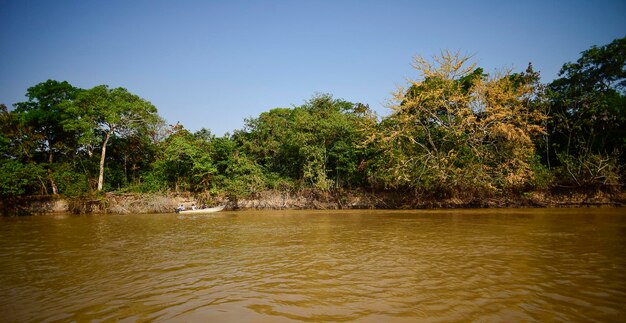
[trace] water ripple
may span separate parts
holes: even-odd
[[[623,216],[576,213],[563,221],[563,213],[529,210],[527,214],[509,215],[491,212],[353,212],[325,213],[315,212],[229,213],[208,217],[182,217],[172,215],[4,219],[0,231],[0,312],[6,322],[107,321],[230,321],[281,322],[304,321],[361,322],[521,321],[617,321],[626,314],[622,304],[626,303],[626,238],[621,234],[626,226],[626,220]],[[588,230],[591,220],[595,230]]]

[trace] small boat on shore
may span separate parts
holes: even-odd
[[[211,208],[207,208],[191,210],[184,210],[176,209],[176,213],[181,214],[197,214],[195,215],[202,214],[206,214],[213,213],[221,211],[225,208],[225,205],[221,205],[223,206],[219,206]]]

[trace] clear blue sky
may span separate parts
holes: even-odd
[[[65,80],[78,87],[89,88],[101,84],[124,87],[154,104],[170,124],[179,122],[192,131],[205,127],[217,135],[243,128],[245,118],[254,117],[272,108],[298,106],[317,92],[328,93],[348,101],[367,103],[380,115],[387,114],[386,104],[396,86],[405,84],[407,78],[417,78],[410,62],[415,55],[432,56],[444,48],[474,55],[474,61],[489,71],[505,67],[522,72],[531,61],[546,83],[555,78],[563,63],[576,60],[582,51],[593,45],[603,45],[626,35],[626,1],[395,1],[391,0],[371,1],[125,1],[0,0],[0,102],[9,106],[23,100],[27,88],[48,79]]]

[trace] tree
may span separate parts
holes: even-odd
[[[367,106],[336,99],[327,94],[318,94],[301,106],[290,108],[276,108],[262,114],[257,118],[247,120],[245,130],[235,133],[234,137],[241,147],[246,157],[255,160],[266,172],[269,178],[278,177],[327,191],[345,184],[362,183],[364,175],[357,169],[364,156],[364,151],[359,145],[364,139],[364,133],[360,131],[360,123],[372,115]]]
[[[30,154],[29,142],[26,137],[28,131],[23,124],[16,120],[16,115],[8,111],[6,105],[0,103],[0,197],[4,198],[29,193],[42,193],[46,190],[44,181],[46,172],[40,165],[27,161]]]
[[[97,144],[100,148],[99,174],[97,185],[97,190],[102,191],[104,182],[104,170],[107,145],[112,135],[116,135],[124,137],[146,129],[149,125],[153,125],[159,122],[160,118],[157,113],[157,109],[149,102],[121,87],[110,89],[105,85],[100,85],[80,93],[67,107],[68,112],[72,114],[73,118],[67,119],[64,123],[64,129],[76,131],[79,135],[79,139],[87,153],[91,156]]]
[[[151,164],[154,160],[159,148],[158,144],[153,143],[150,135],[142,130],[130,135],[122,137],[113,136],[109,143],[110,147],[107,151],[107,175],[105,178],[109,184],[114,187],[125,187],[131,184],[140,184],[140,174],[150,170]],[[112,173],[116,173],[117,182],[111,182]]]
[[[0,158],[5,159],[12,159],[22,161],[29,159],[32,154],[31,142],[27,138],[28,133],[33,133],[24,124],[19,122],[15,113],[10,112],[5,104],[0,104]]]
[[[560,77],[549,84],[550,122],[548,126],[550,144],[548,152],[554,152],[545,159],[555,165],[567,184],[582,185],[616,185],[620,182],[619,165],[624,165],[626,161],[624,154],[626,143],[626,38],[619,38],[607,45],[599,47],[594,46],[583,52],[577,62],[564,64],[559,73]]]
[[[0,197],[8,197],[26,194],[39,194],[44,193],[38,190],[44,187],[41,183],[45,178],[46,171],[39,165],[32,163],[23,164],[17,161],[9,159],[5,159],[0,162]]]
[[[475,107],[480,107],[485,110],[479,110],[477,121],[478,130],[475,134],[479,147],[481,163],[487,167],[493,184],[497,187],[506,188],[518,188],[534,182],[537,168],[535,156],[536,152],[534,140],[545,133],[544,122],[546,117],[543,111],[543,106],[536,102],[540,89],[538,85],[539,75],[533,71],[531,64],[525,73],[501,75],[489,78],[476,78],[472,96],[476,99],[471,103]]]
[[[421,74],[422,79],[411,81],[411,86],[407,89],[401,87],[394,94],[393,100],[399,104],[389,106],[393,113],[381,122],[379,129],[371,134],[367,142],[375,145],[382,155],[379,175],[384,183],[393,187],[401,187],[431,189],[443,189],[461,181],[462,171],[465,165],[474,163],[476,143],[471,135],[476,131],[476,117],[470,105],[471,99],[469,92],[461,81],[474,73],[475,65],[466,65],[469,58],[461,58],[458,53],[454,54],[446,52],[433,63],[417,56],[413,65]],[[477,171],[481,169],[470,168]]]
[[[459,53],[452,53],[445,51],[431,62],[421,57],[415,58],[414,67],[421,75],[420,79],[411,81],[409,89],[400,88],[394,94],[395,105],[391,105],[392,113],[382,121],[366,142],[380,152],[377,177],[387,186],[433,191],[443,194],[458,192],[492,192],[498,189],[523,186],[533,175],[530,164],[534,155],[533,136],[542,132],[542,114],[529,108],[525,100],[533,91],[532,84],[518,84],[508,71],[490,78],[484,75],[481,69],[469,63],[469,57],[461,57]]]
[[[213,179],[217,172],[217,169],[213,159],[210,142],[212,135],[205,130],[192,134],[185,129],[177,125],[171,134],[161,145],[161,153],[153,165],[154,173],[158,174],[165,182],[168,187],[173,189],[177,192],[181,190],[197,192],[202,191],[208,191],[213,183]]]
[[[73,101],[81,90],[71,85],[65,81],[61,82],[53,80],[48,80],[27,89],[27,93],[28,101],[16,103],[14,112],[18,117],[20,121],[32,130],[30,137],[38,142],[39,150],[47,152],[46,162],[48,163],[48,178],[54,194],[58,193],[57,185],[54,180],[51,167],[54,160],[54,155],[63,150],[73,150],[75,141],[74,134],[64,129],[62,124],[68,116],[66,109],[67,104]]]

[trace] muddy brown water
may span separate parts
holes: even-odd
[[[222,212],[210,215],[184,216],[172,214],[133,215],[45,216],[0,219],[0,314],[3,322],[104,321],[230,322],[351,321],[363,322],[516,321],[622,321],[626,312],[626,208],[582,208],[578,209],[527,209],[416,211],[287,211]]]

